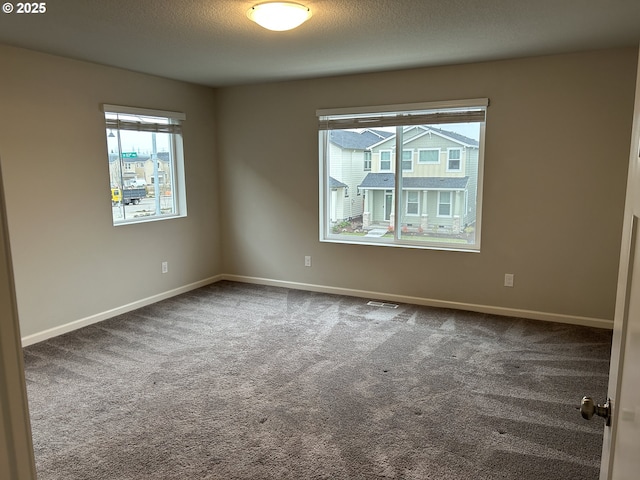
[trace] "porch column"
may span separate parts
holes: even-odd
[[[464,203],[461,197],[461,191],[456,191],[455,196],[455,202],[452,206],[453,217],[452,224],[452,233],[457,234],[461,232],[461,212],[464,207]]]
[[[427,191],[422,191],[421,195],[422,199],[421,204],[421,213],[422,211],[420,227],[423,231],[427,231],[429,227],[428,215],[427,204],[427,197],[428,199]]]
[[[364,199],[364,209],[362,217],[363,221],[363,229],[369,229],[371,222],[371,210],[370,206],[371,202],[370,193],[367,189],[363,191]]]
[[[330,221],[332,222],[336,222],[337,220],[337,192],[336,188],[331,190],[330,211]]]
[[[390,227],[395,225],[395,212],[396,200],[396,196],[395,192],[393,192],[391,198],[391,208],[389,222]]]

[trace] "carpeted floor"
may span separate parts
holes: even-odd
[[[368,306],[363,299],[229,282],[220,282],[71,333],[25,348],[25,367],[39,480],[210,479],[499,479],[594,480],[598,478],[603,422],[583,420],[577,408],[583,393],[600,400],[606,397],[611,332],[604,330],[410,305],[392,309]]]

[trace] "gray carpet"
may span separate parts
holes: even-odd
[[[598,479],[603,422],[582,420],[576,406],[586,392],[601,400],[606,394],[611,333],[604,330],[409,305],[393,309],[367,306],[364,299],[229,282],[220,282],[71,333],[25,348],[25,367],[39,480],[154,479]]]

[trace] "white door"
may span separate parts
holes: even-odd
[[[636,90],[632,140],[621,253],[609,382],[609,396],[612,408],[611,427],[605,427],[600,480],[628,480],[640,478],[640,224],[640,61],[639,63]]]

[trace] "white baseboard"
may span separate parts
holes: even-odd
[[[378,292],[327,286],[254,277],[224,274],[220,277],[225,280],[266,285],[310,291],[359,297],[375,300],[381,300],[435,307],[447,308],[506,316],[553,322],[608,329],[613,329],[613,320],[552,313],[502,307],[456,302]]]
[[[22,338],[22,346],[25,347],[54,337],[134,310],[183,293],[223,280],[272,286],[325,293],[359,297],[378,300],[471,311],[491,314],[578,325],[607,329],[613,329],[613,320],[577,316],[475,304],[447,301],[417,297],[321,285],[228,274],[222,274],[215,276],[106,311],[40,332]]]
[[[223,279],[223,275],[218,275],[155,295],[103,312],[68,323],[40,332],[22,338],[22,346],[25,347],[86,326],[94,324],[99,322],[134,310],[189,291],[214,283]]]

